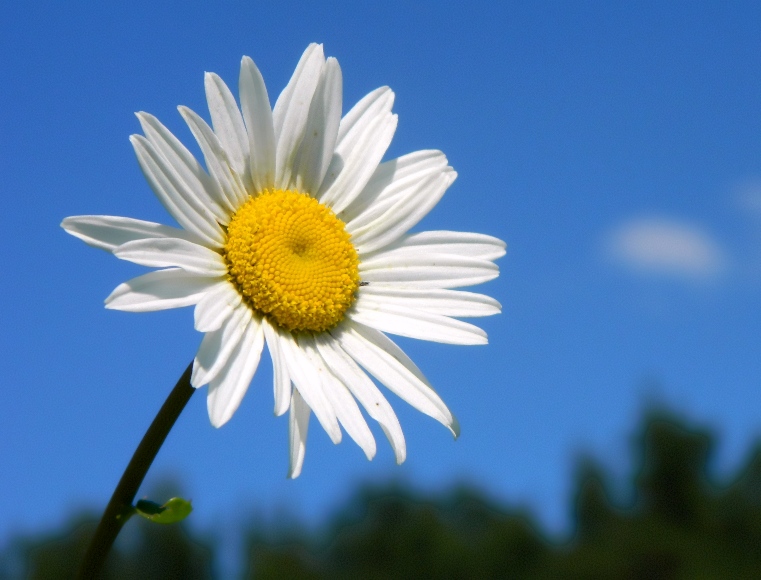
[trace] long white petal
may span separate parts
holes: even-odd
[[[242,57],[239,84],[241,107],[248,135],[250,155],[249,161],[253,192],[258,192],[266,188],[274,187],[276,150],[276,146],[273,122],[273,116],[268,95],[264,81],[260,72],[250,57]]]
[[[121,245],[114,249],[113,253],[116,257],[142,265],[153,267],[178,267],[190,272],[207,276],[220,276],[226,273],[227,269],[221,256],[209,248],[182,239],[172,238],[154,238],[130,241]]]
[[[337,444],[341,441],[341,432],[334,409],[322,391],[319,374],[314,366],[298,345],[290,332],[280,332],[278,336],[281,350],[288,366],[288,372],[294,384],[317,418],[333,442]]]
[[[117,247],[129,241],[152,238],[180,238],[199,244],[204,244],[203,240],[191,232],[184,230],[160,224],[131,218],[114,216],[83,215],[67,217],[61,223],[61,227],[69,234],[80,239],[90,246],[111,252]]]
[[[370,93],[356,104],[342,120],[339,129],[339,136],[331,162],[318,194],[320,201],[338,213],[348,206],[361,192],[377,168],[393,137],[397,124],[397,116],[390,113],[394,99],[394,93],[387,87],[382,87]]]
[[[402,336],[418,339],[450,344],[471,345],[488,344],[486,332],[474,325],[445,316],[430,313],[405,306],[360,297],[348,314],[351,319],[378,330]]]
[[[278,338],[278,331],[269,322],[265,317],[263,321],[264,332],[273,365],[274,415],[279,417],[287,411],[291,400],[291,379],[288,370],[288,366],[280,346],[280,342]]]
[[[420,150],[380,164],[373,173],[370,179],[354,201],[345,209],[337,214],[347,224],[362,215],[370,208],[384,207],[388,207],[389,201],[396,197],[402,192],[434,174],[438,174],[445,170],[447,166],[446,156],[438,150]]]
[[[194,328],[200,332],[208,332],[216,330],[220,328],[224,321],[230,317],[234,309],[241,305],[242,300],[241,296],[232,285],[229,281],[225,280],[208,293],[198,302],[194,311]]]
[[[452,170],[446,170],[441,173],[423,181],[405,191],[396,198],[391,206],[379,216],[365,224],[361,224],[363,215],[346,225],[357,251],[361,254],[380,249],[397,240],[422,219],[438,202],[456,177],[456,173]],[[367,213],[372,212],[372,206]]]
[[[224,234],[209,209],[201,205],[198,200],[188,193],[188,189],[184,187],[176,173],[169,166],[165,159],[146,138],[139,135],[132,135],[130,139],[136,154],[140,166],[146,179],[161,203],[183,228],[194,233],[210,247],[221,247],[224,242]]]
[[[311,410],[297,389],[293,389],[292,398],[290,405],[291,411],[289,418],[289,453],[290,461],[288,477],[293,479],[299,476],[301,472],[305,455],[307,434]]]
[[[345,353],[334,339],[328,335],[323,334],[316,337],[316,345],[319,352],[331,372],[346,386],[362,405],[370,416],[379,423],[394,451],[397,464],[403,463],[406,457],[406,445],[403,433],[397,417],[391,406],[369,377],[354,361],[350,356]]]
[[[358,323],[346,321],[337,331],[331,332],[345,352],[350,356],[388,388],[398,396],[423,413],[430,416],[449,428],[456,438],[459,434],[459,424],[441,399],[419,370],[395,344],[381,333]]]
[[[313,337],[300,337],[299,342],[308,357],[317,370],[322,380],[322,387],[326,396],[335,410],[338,420],[349,435],[364,452],[368,460],[372,460],[376,452],[376,446],[374,438],[356,402],[348,389],[330,370],[317,350]]]
[[[310,104],[303,137],[293,162],[293,174],[290,180],[296,190],[317,194],[334,152],[342,110],[342,75],[340,67],[336,59],[331,57],[327,59]]]
[[[206,72],[205,77],[205,87],[208,106],[215,134],[224,148],[233,169],[247,182],[250,177],[248,173],[248,164],[249,152],[248,137],[240,111],[230,90],[221,78],[216,74]]]
[[[370,286],[379,285],[386,287],[407,288],[453,288],[478,284],[494,279],[499,275],[499,268],[493,262],[474,258],[435,254],[409,255],[379,254],[371,260],[360,263],[360,278]]]
[[[247,306],[242,305],[235,309],[228,319],[216,330],[205,334],[195,358],[191,378],[191,384],[197,388],[212,381],[224,367],[241,338],[245,329],[252,317],[252,312]]]
[[[501,312],[501,306],[498,301],[486,295],[464,291],[444,289],[426,289],[406,288],[378,285],[368,285],[360,288],[359,293],[360,298],[367,298],[380,302],[405,306],[435,314],[458,317],[477,317],[493,315]]]
[[[220,206],[221,193],[218,184],[205,170],[185,146],[162,124],[153,116],[144,112],[136,113],[147,139],[166,160],[170,164],[189,192],[193,196],[214,215],[217,221],[222,224],[227,224],[229,220],[229,213]]]
[[[231,215],[248,196],[241,176],[233,169],[231,160],[214,132],[203,119],[187,107],[179,106],[178,110],[190,129],[203,153],[207,168],[219,186],[220,196],[220,202]]]
[[[224,368],[209,384],[207,399],[207,408],[211,424],[218,428],[225,424],[232,416],[239,406],[251,382],[259,364],[264,342],[264,337],[261,323],[255,318],[251,318],[242,336]]]
[[[291,184],[293,161],[303,137],[311,101],[320,78],[325,61],[322,45],[310,44],[303,54],[288,84],[277,100],[273,112],[273,121],[276,144],[276,163],[275,186],[279,188],[286,188]]]
[[[171,268],[147,273],[119,285],[105,300],[105,307],[109,309],[132,312],[148,312],[188,306],[198,303],[207,293],[212,292],[217,285],[223,283],[222,278],[202,277],[178,268]]]
[[[479,233],[448,231],[426,231],[407,235],[386,247],[375,255],[381,254],[386,255],[391,254],[395,255],[412,254],[417,255],[425,253],[434,254],[443,254],[467,257],[493,261],[505,255],[506,243],[495,237]],[[371,260],[373,256],[364,256],[363,261]]]

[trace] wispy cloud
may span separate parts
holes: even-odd
[[[621,224],[609,233],[605,246],[606,252],[611,259],[626,268],[640,274],[665,276],[699,280],[715,278],[726,268],[727,258],[717,242],[705,231],[694,225],[658,217],[637,218]]]

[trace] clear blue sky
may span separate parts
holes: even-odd
[[[399,468],[385,443],[371,464],[349,440],[337,446],[313,423],[302,477],[287,481],[287,419],[272,417],[271,365],[263,364],[241,408],[220,431],[210,426],[203,392],[193,397],[150,472],[147,483],[175,475],[195,504],[193,524],[203,527],[243,523],[242,503],[269,514],[284,506],[309,521],[317,521],[361,481],[405,480],[435,491],[462,480],[477,484],[499,499],[526,503],[554,530],[563,530],[574,461],[585,450],[625,473],[631,432],[648,402],[663,402],[721,433],[717,473],[736,467],[761,431],[761,31],[761,9],[757,2],[467,2],[152,2],[9,3],[0,18],[0,70],[2,77],[0,184],[5,210],[0,234],[2,322],[0,326],[3,401],[0,410],[0,548],[12,533],[57,525],[81,506],[104,506],[140,437],[199,344],[190,309],[141,315],[104,310],[103,300],[117,284],[144,271],[68,237],[58,226],[64,216],[93,213],[170,221],[141,175],[127,136],[140,130],[134,110],[156,115],[188,145],[193,140],[175,109],[181,103],[206,116],[203,71],[218,72],[235,90],[241,55],[254,57],[274,98],[283,88],[308,42],[322,42],[343,67],[345,109],[378,85],[394,88],[399,125],[389,156],[429,147],[444,150],[460,177],[419,228],[477,231],[498,236],[509,243],[499,279],[477,289],[501,300],[504,314],[479,321],[490,335],[488,347],[461,347],[398,340],[429,377],[460,420],[463,436],[454,443],[445,429],[390,395],[408,439],[408,461]]]

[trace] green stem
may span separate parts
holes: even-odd
[[[190,384],[190,380],[193,364],[191,363],[178,381],[142,439],[119,482],[102,516],[86,554],[79,575],[83,580],[97,577],[116,538],[125,522],[133,512],[132,502],[149,468],[171,429],[195,390]]]

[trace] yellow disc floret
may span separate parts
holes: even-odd
[[[252,308],[265,314],[271,321],[290,331],[325,331],[337,325],[353,302],[359,285],[358,256],[342,221],[327,207],[308,195],[289,190],[265,190],[246,201],[234,214],[228,226],[228,238],[223,250],[230,279]]]

